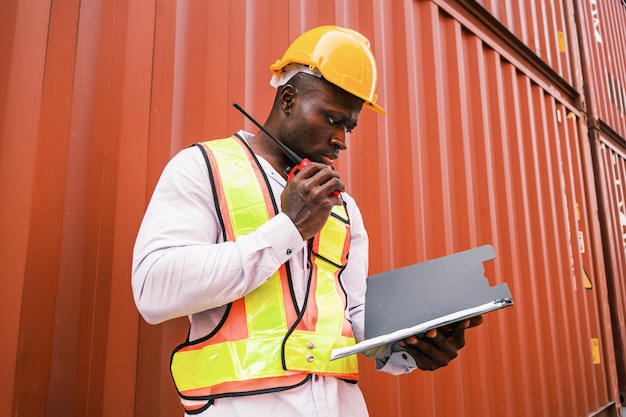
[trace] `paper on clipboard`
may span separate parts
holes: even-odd
[[[331,354],[331,360],[338,359],[353,354],[359,353],[375,347],[387,344],[414,335],[422,334],[432,329],[438,328],[470,318],[482,314],[502,308],[513,305],[512,299],[500,299],[476,307],[460,311],[408,328],[403,329],[373,338],[362,341],[354,345],[346,347],[334,349]]]
[[[514,305],[508,286],[504,283],[491,288],[484,274],[483,261],[495,259],[495,252],[491,244],[480,247],[371,276],[367,279],[367,287],[365,307],[365,340],[355,345],[336,349],[331,352],[331,359],[335,359],[399,340],[409,336],[422,334],[431,329],[440,327],[495,310]]]

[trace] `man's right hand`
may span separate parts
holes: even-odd
[[[327,220],[333,206],[342,204],[341,196],[332,191],[345,191],[345,185],[336,171],[324,164],[311,162],[295,175],[293,179],[287,185],[281,197],[281,204],[282,210],[295,224],[304,240],[307,240],[319,232]]]

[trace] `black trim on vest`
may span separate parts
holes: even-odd
[[[170,363],[170,370],[171,368],[171,363],[176,352],[184,347],[191,346],[202,343],[206,341],[217,334],[217,333],[225,323],[227,318],[229,315],[232,306],[232,302],[226,305],[226,309],[220,321],[217,325],[209,334],[198,339],[192,340],[194,341],[189,341],[189,334],[187,338],[187,341],[175,347],[171,356]]]
[[[348,296],[347,292],[344,286],[344,284],[342,278],[343,271],[344,271],[347,265],[349,257],[349,250],[347,254],[346,252],[346,265],[344,265],[338,273],[337,278],[338,281],[346,299],[347,301]],[[346,201],[342,199],[343,204],[346,216],[345,220],[341,219],[349,225],[347,226],[351,226],[351,223],[348,210],[347,203]],[[347,320],[351,323],[352,324],[351,320]],[[337,215],[337,218],[342,219],[338,217]]]
[[[209,157],[208,156],[204,147],[201,144],[197,143],[192,146],[197,146],[200,150],[204,158],[207,167],[209,178],[211,185],[211,190],[213,195],[216,212],[220,225],[222,232],[223,238],[225,242],[227,239],[223,218],[220,208],[219,201],[217,195],[215,180]]]
[[[334,262],[319,254],[318,253],[312,252],[315,257],[324,261],[332,265],[338,269],[342,271],[346,267],[343,265],[341,265]]]
[[[189,410],[185,408],[185,413],[189,415],[195,415],[200,414],[205,411],[214,404],[214,400],[212,399],[205,404],[205,405],[198,409],[194,410]]]
[[[212,191],[216,212],[222,232],[222,236],[225,242],[227,239],[223,218],[220,208],[213,170],[208,156],[204,147],[199,143],[192,145],[199,148],[202,154],[206,164]],[[185,345],[189,345],[203,342],[216,334],[224,324],[230,312],[233,303],[229,303],[220,322],[210,334],[192,342],[189,342],[189,333],[187,337],[187,342],[176,347],[172,356],[173,359],[173,354]],[[170,362],[170,369],[171,367],[171,360]]]
[[[238,138],[250,155],[255,162],[260,172],[261,172],[271,199],[274,210],[274,215],[277,215],[279,212],[277,204],[273,194],[271,191],[271,187],[269,181],[258,160],[256,156],[248,144],[243,137],[239,136],[239,134],[235,134],[234,137]]]
[[[203,342],[209,339],[215,335],[219,331],[226,321],[229,314],[233,303],[229,303],[224,313],[222,318],[218,324],[213,331],[209,334],[199,339],[190,342],[189,337],[191,330],[191,324],[187,337],[187,341],[175,347],[172,352],[170,358],[170,363],[169,367],[171,376],[174,384],[176,388],[176,382],[173,375],[172,370],[172,364],[174,356],[177,352],[183,348],[188,346],[192,346]],[[181,398],[190,399],[194,399],[194,397],[187,397],[182,395],[178,389],[176,390]],[[201,410],[205,410],[204,406]],[[201,398],[204,399],[209,399],[207,398]]]
[[[283,370],[287,370],[285,355],[285,346],[287,341],[290,336],[295,330],[298,324],[302,321],[308,302],[312,281],[313,272],[313,268],[310,266],[309,270],[305,294],[303,303],[302,310],[298,312],[297,318],[287,332],[283,340],[281,347],[281,358]],[[313,238],[310,238],[307,243],[309,256],[314,253],[312,251]]]
[[[305,374],[303,380],[297,383],[297,384],[281,387],[270,388],[258,390],[237,392],[231,393],[226,393],[204,396],[196,396],[192,397],[179,394],[180,397],[184,399],[195,400],[210,400],[211,404],[218,398],[239,397],[271,393],[289,390],[303,385],[307,382],[311,380],[313,374]],[[189,414],[189,411],[185,411]]]
[[[337,214],[331,211],[330,214],[333,217],[341,221],[342,223],[350,225],[350,221],[347,215],[347,209],[345,206],[345,201],[344,203],[344,207],[346,210],[346,218],[343,218]]]

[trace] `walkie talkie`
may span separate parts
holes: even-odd
[[[294,165],[293,167],[288,168],[285,171],[288,177],[288,181],[292,180],[298,172],[312,162],[307,158],[300,158],[297,154],[284,144],[277,139],[240,106],[238,103],[234,102],[232,105],[242,113],[259,128],[271,139],[277,144]],[[335,196],[339,196],[339,191],[335,190],[329,195]]]

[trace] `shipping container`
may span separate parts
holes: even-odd
[[[393,13],[403,14],[404,26],[397,24],[377,46],[382,68],[395,68],[385,79],[384,99],[391,117],[377,121],[377,138],[354,138],[356,161],[373,166],[369,181],[356,172],[354,189],[364,207],[365,220],[374,236],[371,252],[382,260],[372,262],[372,270],[384,270],[484,243],[493,243],[498,254],[491,277],[508,282],[517,301],[514,311],[501,312],[478,330],[479,350],[463,352],[463,361],[433,375],[413,374],[408,390],[392,377],[382,384],[365,384],[366,398],[373,398],[374,415],[474,415],[589,415],[604,409],[616,396],[613,377],[606,371],[613,366],[611,339],[605,345],[607,311],[600,310],[597,301],[606,295],[601,282],[587,290],[585,277],[604,279],[594,243],[593,208],[589,209],[585,166],[590,166],[589,151],[585,151],[586,128],[572,102],[566,104],[543,78],[513,65],[499,39],[478,36],[458,21],[471,21],[464,16],[450,16],[454,8],[441,8],[430,2],[412,2],[401,12],[390,7],[384,16],[396,22]],[[409,173],[402,175],[397,167],[404,167]],[[372,375],[372,381],[385,376]]]
[[[611,306],[611,319],[620,392],[626,393],[626,142],[622,139],[612,137],[595,131],[595,148],[600,196],[599,202],[601,223],[604,229],[604,242],[609,302]]]
[[[576,0],[575,4],[580,8],[577,17],[579,22],[582,53],[584,76],[586,81],[588,112],[590,119],[594,121],[592,126],[622,138],[626,137],[626,30],[626,2],[622,0]]]
[[[626,388],[626,307],[624,295],[626,285],[624,271],[626,264],[624,250],[624,230],[625,220],[623,206],[623,161],[626,143],[626,35],[623,31],[626,26],[626,3],[622,0],[579,0],[574,3],[577,9],[576,18],[579,28],[583,76],[585,80],[586,114],[590,128],[589,135],[591,140],[599,192],[597,193],[604,251],[605,265],[615,351],[619,390],[623,398]]]
[[[508,283],[516,306],[486,315],[484,325],[468,331],[467,342],[458,359],[442,370],[394,377],[374,371],[372,361],[361,359],[361,385],[372,416],[618,416],[617,359],[612,318],[624,311],[623,302],[609,305],[606,299],[623,294],[623,280],[606,278],[605,245],[598,216],[596,184],[582,88],[577,79],[577,52],[568,50],[558,58],[547,35],[528,53],[532,38],[496,25],[466,2],[413,0],[224,1],[220,2],[120,0],[46,2],[15,0],[0,3],[0,222],[2,265],[6,265],[0,291],[2,344],[0,348],[0,415],[37,416],[167,416],[183,414],[169,374],[170,351],[187,336],[186,317],[151,327],[137,313],[130,290],[132,247],[142,216],[163,167],[175,153],[197,141],[229,135],[241,128],[256,129],[231,105],[235,100],[263,122],[273,101],[269,67],[301,32],[320,24],[354,27],[370,39],[379,67],[378,95],[387,117],[364,111],[336,167],[360,206],[370,235],[370,274],[492,243],[498,257],[484,265],[489,284]],[[549,30],[563,28],[568,48],[575,44],[576,28],[567,26],[568,7],[553,5],[533,18],[552,22]],[[492,3],[480,5],[495,14]]]

